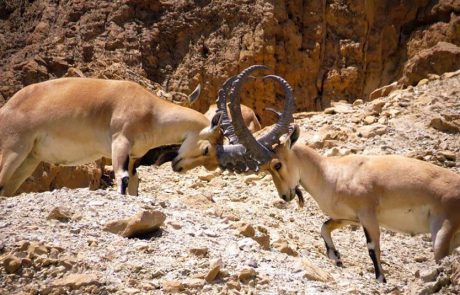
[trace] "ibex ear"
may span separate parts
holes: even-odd
[[[193,104],[197,99],[200,95],[201,91],[201,84],[198,84],[198,85],[192,93],[188,96],[188,100],[190,104]]]
[[[280,139],[280,144],[290,149],[295,144],[298,139],[300,135],[300,130],[298,125],[295,125],[290,128],[290,132],[286,134],[283,135]]]
[[[296,123],[293,127],[293,131],[291,132],[290,139],[290,149],[294,145],[299,138],[300,136],[300,129],[298,125]]]
[[[216,112],[211,121],[211,127],[210,127],[213,131],[216,128],[220,128],[220,126],[222,121],[223,115],[222,117],[222,112]]]
[[[209,127],[200,132],[200,137],[212,140],[210,139],[218,140],[221,136],[222,135],[220,127],[222,120],[223,117],[221,112],[216,112],[211,121],[211,123]]]

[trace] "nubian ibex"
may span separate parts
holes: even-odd
[[[221,134],[204,115],[191,109],[173,104],[158,97],[134,82],[85,78],[63,78],[30,85],[17,92],[0,110],[0,195],[9,196],[13,195],[26,178],[30,176],[40,161],[61,165],[79,165],[105,157],[112,159],[118,190],[122,194],[137,195],[139,182],[136,167],[148,151],[156,147],[180,144],[180,148],[173,146],[173,153],[168,155],[163,161],[167,161],[178,155],[201,155],[195,165],[204,165],[211,169],[217,168],[217,163],[212,166],[214,159],[208,154],[206,144],[217,144]]]
[[[296,144],[299,134],[299,128],[293,124],[294,98],[291,87],[281,78],[276,78],[282,85],[286,94],[285,110],[281,113],[279,121],[272,131],[257,140],[243,123],[239,106],[239,91],[241,84],[251,72],[262,67],[254,66],[239,75],[231,88],[230,95],[230,109],[233,119],[232,124],[227,126],[227,132],[237,139],[238,144],[228,147],[240,150],[241,154],[235,156],[237,172],[246,171],[269,170],[280,197],[286,201],[291,201],[297,195],[302,202],[303,198],[299,185],[303,187],[315,200],[323,212],[331,218],[321,227],[321,234],[325,242],[327,254],[340,267],[342,262],[331,238],[331,232],[348,224],[359,224],[363,226],[369,254],[374,265],[376,278],[382,282],[386,282],[380,259],[380,226],[407,233],[431,233],[435,260],[438,261],[449,254],[456,247],[460,245],[460,175],[449,170],[423,161],[394,155],[376,156],[353,155],[342,157],[325,158],[308,146]],[[229,165],[231,170],[235,165]]]

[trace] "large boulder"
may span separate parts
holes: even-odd
[[[436,46],[423,50],[408,61],[405,66],[403,72],[403,76],[400,81],[402,83],[407,86],[410,85],[416,85],[421,80],[428,77],[429,74],[435,74],[439,75],[448,72],[453,72],[460,68],[460,47],[450,43],[444,42],[439,42]]]

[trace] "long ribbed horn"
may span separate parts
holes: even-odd
[[[271,79],[280,83],[284,89],[286,98],[285,105],[283,113],[280,114],[279,119],[275,126],[270,132],[259,139],[256,140],[244,124],[241,113],[239,92],[241,88],[241,83],[244,79],[244,71],[236,78],[234,83],[233,83],[230,95],[231,100],[230,107],[230,111],[232,116],[235,133],[238,137],[240,143],[248,149],[247,157],[255,160],[258,165],[268,162],[273,156],[272,145],[278,142],[280,137],[290,131],[290,123],[294,120],[292,115],[295,109],[295,100],[292,91],[292,89],[284,79],[275,75],[270,75],[263,77],[266,79]]]
[[[217,146],[217,154],[220,168],[239,173],[249,171],[259,171],[258,163],[246,156],[247,150],[242,144],[238,144],[238,138],[235,134],[233,126],[227,111],[227,96],[233,83],[234,83],[237,77],[233,76],[226,80],[219,91],[216,103],[217,105],[217,112],[222,112],[222,118],[221,127],[223,131],[223,135],[228,138],[230,144],[221,146]],[[255,78],[250,76],[249,78]]]
[[[228,114],[226,105],[227,99],[227,95],[229,91],[231,86],[235,80],[237,76],[233,76],[226,80],[221,88],[218,93],[218,97],[216,101],[217,107],[217,112],[222,112],[222,119],[221,126],[223,133],[223,135],[229,139],[230,144],[234,144],[238,143],[238,138],[235,134],[235,132]]]
[[[232,118],[232,123],[239,142],[245,147],[247,148],[249,158],[255,159],[260,164],[265,163],[272,158],[272,152],[264,146],[258,143],[244,123],[241,111],[240,102],[240,91],[243,83],[250,75],[254,71],[260,69],[267,69],[267,67],[260,65],[254,65],[246,69],[238,75],[232,85],[230,92],[230,111]]]
[[[264,79],[271,79],[279,82],[284,89],[285,95],[285,103],[283,112],[275,126],[271,131],[260,138],[257,141],[265,147],[271,149],[272,145],[278,142],[279,138],[284,134],[288,133],[290,125],[293,121],[293,113],[295,110],[295,100],[291,86],[289,85],[287,81],[280,77],[275,75],[269,75],[264,77]]]

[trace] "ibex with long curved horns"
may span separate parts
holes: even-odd
[[[204,141],[200,143],[207,147],[205,150],[212,160],[207,161],[208,167],[212,166],[216,167],[219,166],[223,169],[232,170],[239,172],[252,171],[258,169],[259,161],[255,159],[261,155],[255,154],[254,156],[244,145],[247,141],[253,139],[251,132],[246,126],[242,117],[239,99],[237,104],[230,103],[227,108],[227,95],[234,96],[234,93],[239,92],[243,82],[248,79],[253,71],[266,69],[266,66],[255,65],[246,69],[239,74],[228,79],[221,88],[218,95],[217,104],[218,111],[212,120],[214,128],[212,129],[215,137],[223,135],[229,139],[229,143],[224,145],[221,137],[220,144],[214,144]],[[172,162],[173,170],[179,172],[184,172],[202,164],[201,155],[197,154],[183,153],[179,150],[179,154]],[[264,136],[264,140],[274,137],[279,137],[283,133],[285,128],[283,127],[285,119],[283,115],[273,130]],[[233,117],[233,123],[239,127],[239,131],[246,132],[245,137],[237,136],[233,127],[228,110],[237,107],[237,111],[231,113]],[[279,76],[270,75],[262,78],[266,79],[272,79],[279,82],[284,82]],[[286,107],[289,112],[293,112],[294,105],[290,103]],[[219,131],[222,130],[223,134]]]
[[[222,167],[240,171],[268,170],[271,174],[280,197],[286,201],[291,201],[296,195],[303,200],[299,185],[309,192],[324,213],[331,217],[322,225],[321,234],[325,242],[328,257],[334,260],[338,266],[342,265],[339,254],[335,248],[331,236],[332,231],[348,224],[361,224],[364,228],[369,254],[374,265],[376,278],[381,282],[385,282],[380,259],[380,225],[399,231],[411,233],[431,233],[435,259],[438,261],[450,253],[453,248],[460,245],[460,175],[449,170],[422,161],[399,156],[365,156],[359,155],[325,158],[309,147],[295,143],[299,135],[299,128],[290,124],[293,120],[294,100],[291,87],[280,77],[272,77],[280,82],[286,93],[285,109],[277,125],[266,135],[258,139],[254,138],[242,121],[239,106],[239,88],[250,72],[261,67],[252,67],[234,80],[230,92],[230,109],[233,119],[233,125],[224,126],[225,132],[239,144],[225,148],[240,150],[235,156],[236,166],[229,161],[230,165]]]
[[[87,163],[103,157],[112,159],[119,193],[137,195],[139,182],[135,167],[145,161],[141,158],[152,148],[174,144],[180,144],[180,153],[185,154],[202,154],[199,164],[214,168],[206,163],[210,156],[203,155],[204,148],[200,143],[202,139],[215,145],[219,139],[218,132],[212,132],[215,128],[203,114],[185,107],[179,106],[161,99],[134,82],[83,78],[63,78],[27,86],[15,94],[0,110],[0,195],[11,196],[23,182],[34,170],[40,161],[62,165],[75,165]],[[172,154],[160,161],[167,161],[177,154],[177,149],[174,145]]]

